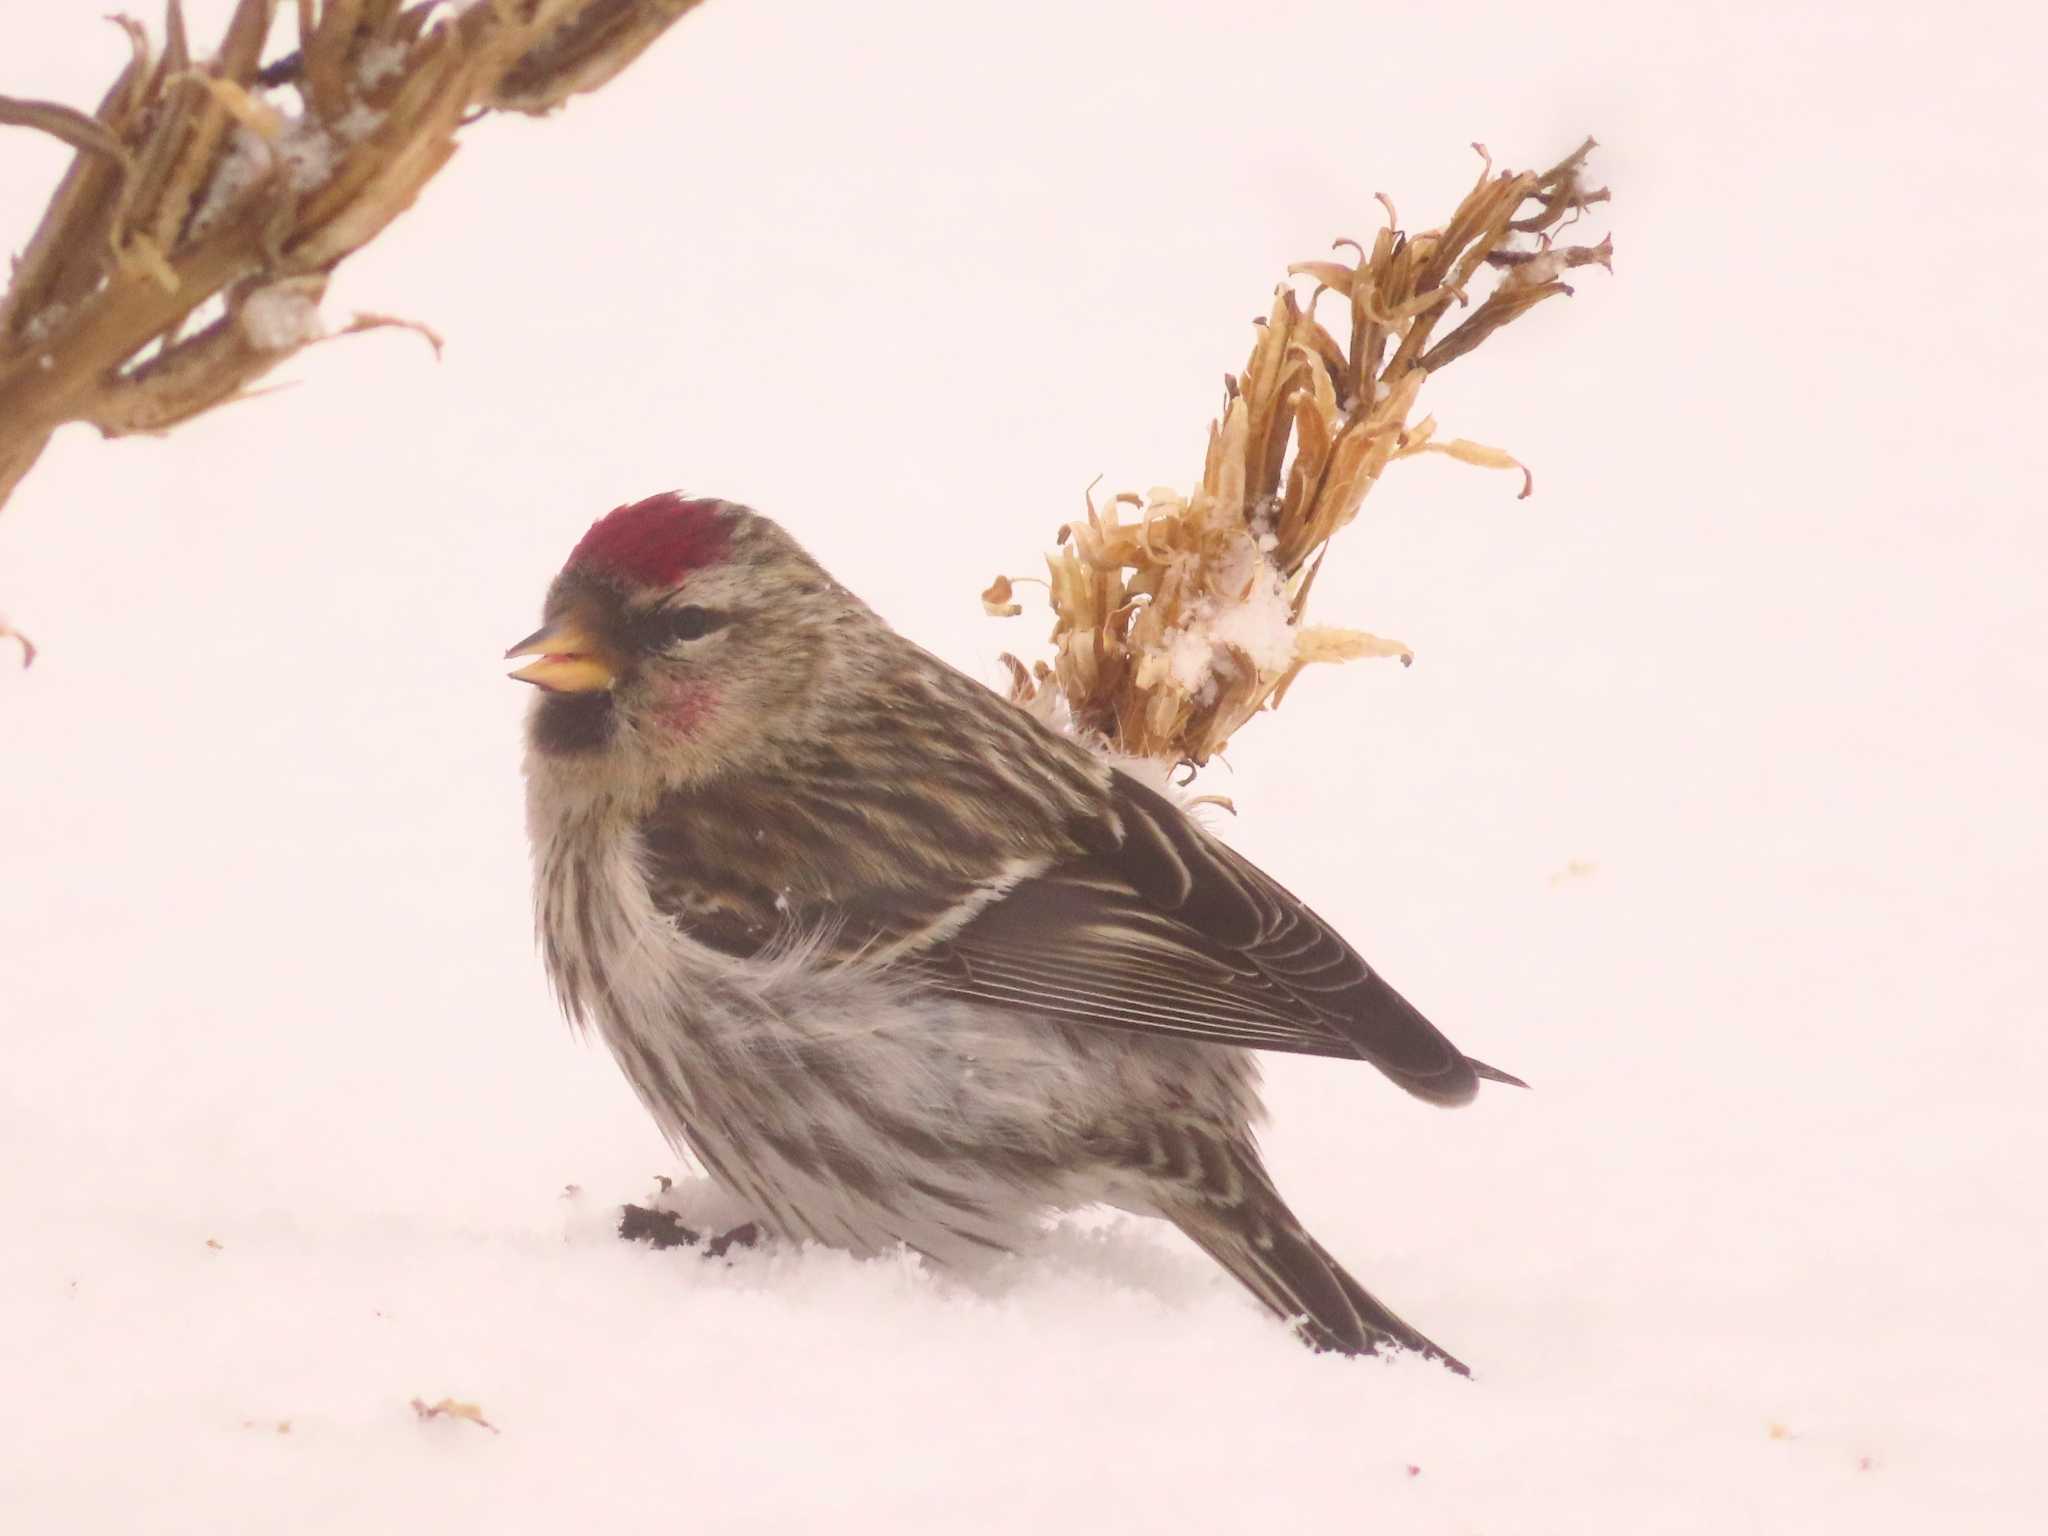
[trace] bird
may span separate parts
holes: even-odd
[[[1450,1107],[1473,1099],[1480,1081],[1521,1082],[1462,1053],[1325,922],[1156,787],[898,634],[768,517],[731,501],[668,492],[618,507],[591,524],[546,592],[542,627],[506,651],[531,686],[524,766],[538,949],[571,1026],[602,1038],[659,1128],[776,1236],[872,1255],[908,1248],[945,1267],[1018,1251],[1060,1211],[1104,1205],[1172,1223],[1313,1349],[1348,1355],[1410,1350],[1465,1375],[1469,1368],[1373,1297],[1307,1230],[1281,1197],[1256,1145],[1261,1050],[1366,1061],[1418,1099]]]

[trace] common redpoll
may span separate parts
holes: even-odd
[[[526,767],[539,943],[565,1013],[601,1034],[662,1129],[775,1233],[870,1254],[903,1244],[942,1264],[1019,1246],[1051,1211],[1102,1203],[1171,1221],[1315,1347],[1356,1354],[1394,1343],[1464,1368],[1368,1293],[1304,1229],[1277,1193],[1256,1149],[1257,1048],[1367,1060],[1415,1096],[1446,1106],[1470,1100],[1481,1077],[1516,1081],[1463,1055],[1304,905],[1146,785],[896,634],[768,519],[731,503],[663,495],[615,510],[590,528],[547,593],[543,627],[506,654],[537,659],[511,675],[535,685]]]

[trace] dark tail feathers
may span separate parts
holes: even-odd
[[[1283,1202],[1252,1148],[1234,1148],[1246,1183],[1239,1201],[1229,1204],[1207,1201],[1171,1212],[1178,1226],[1276,1315],[1289,1322],[1312,1348],[1354,1356],[1375,1354],[1390,1344],[1439,1361],[1460,1375],[1471,1375],[1468,1367],[1395,1315],[1352,1277],[1306,1230]]]
[[[1467,1056],[1466,1063],[1476,1076],[1482,1079],[1526,1089],[1530,1085],[1520,1078]]]

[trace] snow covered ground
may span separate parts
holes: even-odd
[[[2048,760],[2039,304],[2008,262],[2036,262],[2044,230],[2028,20],[1988,8],[1723,7],[1712,21],[1601,7],[1275,7],[1059,4],[1026,12],[722,0],[559,121],[487,123],[418,210],[342,274],[327,305],[418,316],[450,339],[442,365],[402,333],[344,341],[295,361],[296,387],[151,443],[63,436],[0,519],[0,607],[44,647],[33,672],[0,674],[0,1531],[492,1530],[1986,1532],[2042,1530],[2042,811]],[[1327,1245],[1479,1374],[1309,1356],[1178,1238],[1133,1221],[1078,1222],[977,1280],[794,1250],[712,1264],[611,1241],[605,1211],[679,1169],[605,1059],[558,1024],[531,951],[516,748],[523,694],[499,663],[576,534],[610,505],[679,484],[774,513],[901,628],[991,681],[996,651],[1037,646],[1038,620],[984,620],[974,596],[997,570],[1025,575],[1086,484],[1192,483],[1205,423],[1281,265],[1376,224],[1383,189],[1417,228],[1453,203],[1481,138],[1510,163],[1544,162],[1599,133],[1619,265],[1430,386],[1445,429],[1509,447],[1538,485],[1437,461],[1396,466],[1320,579],[1316,612],[1410,641],[1419,661],[1316,672],[1204,782],[1241,808],[1227,834],[1331,917],[1465,1048],[1534,1082],[1447,1114],[1412,1103],[1363,1065],[1274,1060],[1268,1145],[1280,1182]],[[92,100],[122,45],[81,9],[8,5],[0,91]],[[0,238],[19,244],[62,156],[23,134],[0,139]],[[476,1402],[493,1427],[414,1416],[412,1398]],[[196,35],[215,36],[225,0],[188,4]]]

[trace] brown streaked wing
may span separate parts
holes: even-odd
[[[862,788],[864,764],[831,760],[772,787],[709,788],[666,798],[641,826],[655,904],[705,945],[746,958],[800,938],[816,944],[825,963],[847,963],[888,953],[935,990],[1015,1012],[1234,1046],[1368,1060],[1417,1097],[1452,1105],[1473,1097],[1479,1075],[1515,1080],[1468,1060],[1305,904],[1194,823],[1177,806],[1118,771],[1097,817],[1079,817],[1062,832],[1032,825],[1021,807],[1015,827],[998,835],[1003,785],[992,779],[943,798],[916,798],[884,776]],[[1004,888],[1021,860],[1041,870]]]
[[[738,958],[752,958],[802,938],[828,963],[845,963],[934,941],[1014,879],[1019,870],[1041,868],[1073,850],[1056,826],[1032,824],[1028,806],[1011,806],[1016,786],[963,757],[928,765],[915,792],[901,769],[818,744],[777,779],[721,781],[663,797],[639,825],[645,871],[654,905],[696,940]]]
[[[936,988],[996,1005],[1118,1027],[1255,1048],[1368,1060],[1410,1093],[1439,1104],[1464,1103],[1476,1092],[1478,1069],[1322,920],[1269,877],[1208,834],[1165,798],[1119,772],[1111,790],[1121,838],[1083,835],[1090,852],[1022,883],[922,958]]]

